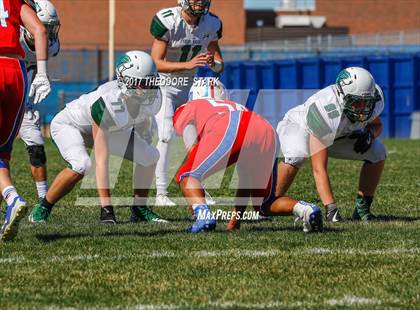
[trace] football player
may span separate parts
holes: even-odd
[[[277,128],[284,160],[279,166],[278,194],[282,195],[286,193],[298,171],[307,158],[311,157],[313,173],[319,195],[326,209],[326,217],[329,222],[338,222],[342,220],[332,189],[328,173],[328,157],[343,159],[363,161],[363,165],[361,169],[353,219],[368,221],[376,219],[370,210],[374,195],[382,173],[387,153],[385,146],[377,139],[383,128],[380,115],[384,107],[384,99],[382,90],[375,82],[373,77],[367,70],[357,67],[351,67],[340,71],[335,83],[319,91],[312,96],[303,104],[291,109],[279,123]]]
[[[218,41],[222,36],[222,22],[218,17],[209,12],[211,0],[178,0],[179,6],[161,10],[153,18],[150,30],[154,38],[151,54],[156,64],[161,77],[184,82],[161,87],[163,100],[161,109],[156,117],[158,129],[158,148],[160,155],[156,171],[156,184],[157,190],[156,205],[176,205],[168,197],[167,189],[169,184],[168,174],[171,142],[174,132],[172,122],[174,111],[182,104],[188,101],[188,93],[192,85],[197,68],[205,66],[209,66],[214,72],[219,73],[223,72],[223,61]]]
[[[46,164],[46,156],[44,148],[44,140],[41,131],[39,120],[39,112],[35,110],[33,104],[28,102],[19,134],[26,146],[31,166],[32,175],[35,181],[39,199],[44,198],[48,188]],[[50,1],[44,0],[36,0],[35,3],[38,17],[47,29],[49,42],[48,51],[49,57],[55,57],[59,53],[60,45],[58,34],[60,27],[60,21],[55,7]],[[25,53],[25,61],[28,72],[28,80],[31,80],[36,75],[37,69],[36,54],[33,35],[24,27],[21,27],[20,41]]]
[[[24,51],[19,43],[20,27],[23,26],[33,34],[36,50],[36,56],[38,71],[31,85],[29,95],[35,97],[36,102],[46,97],[51,90],[49,80],[47,75],[48,43],[47,31],[37,16],[35,10],[35,4],[29,0],[0,0],[0,191],[7,205],[5,220],[0,231],[0,238],[4,241],[12,240],[17,232],[19,222],[27,211],[26,201],[17,193],[11,179],[9,165],[10,157],[14,140],[19,130],[25,109],[26,97],[28,84],[26,67],[23,59],[25,55]]]
[[[243,213],[250,197],[254,207],[261,207],[261,213],[269,215],[297,215],[304,223],[304,231],[322,230],[322,218],[320,208],[312,204],[297,201],[287,197],[275,197],[278,141],[274,128],[264,119],[247,108],[232,101],[228,100],[227,91],[220,82],[214,83],[210,82],[207,86],[192,86],[190,96],[191,100],[176,110],[174,117],[174,127],[177,134],[183,136],[188,153],[186,161],[178,172],[176,178],[189,205],[193,210],[195,221],[189,230],[192,234],[215,229],[216,221],[206,203],[205,196],[201,181],[216,172],[236,163],[239,180],[235,204],[239,216]],[[228,226],[228,231],[239,227],[239,219],[235,214]]]
[[[150,120],[159,110],[161,103],[161,99],[158,88],[153,86],[149,80],[157,76],[156,66],[149,54],[139,51],[130,51],[123,55],[116,68],[117,79],[106,83],[100,86],[95,90],[67,104],[65,108],[55,116],[51,124],[51,137],[58,148],[64,160],[68,163],[68,167],[61,171],[53,182],[46,195],[33,209],[29,218],[30,222],[35,223],[45,222],[48,218],[54,205],[64,196],[81,180],[91,167],[91,159],[85,146],[93,146],[95,156],[97,188],[101,205],[100,219],[102,223],[116,224],[116,221],[110,197],[108,162],[110,153],[130,160],[136,163],[136,167],[134,175],[135,186],[131,220],[136,222],[140,220],[162,222],[161,216],[146,207],[145,202],[159,155],[158,150],[150,144]]]

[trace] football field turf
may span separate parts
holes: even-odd
[[[94,195],[95,190],[74,191],[60,202],[45,225],[31,226],[26,218],[22,221],[18,237],[12,243],[0,244],[0,309],[25,308],[125,308],[148,309],[221,308],[225,309],[284,308],[311,308],[315,309],[347,307],[368,308],[420,308],[420,141],[403,141],[387,140],[389,154],[384,173],[373,207],[374,214],[381,215],[381,221],[369,224],[347,221],[341,224],[328,225],[323,234],[303,234],[301,225],[295,226],[293,217],[284,217],[265,222],[244,223],[240,232],[225,233],[225,222],[219,222],[216,231],[192,236],[183,231],[192,223],[187,207],[155,208],[161,215],[170,220],[170,224],[127,224],[129,212],[128,208],[116,208],[117,218],[123,223],[113,226],[99,225],[99,207],[74,207],[74,200],[79,195]],[[329,169],[336,198],[343,215],[348,219],[352,214],[360,163],[355,162],[331,160]],[[32,206],[36,200],[35,186],[30,177],[27,156],[21,141],[17,141],[14,152],[13,173],[17,187]],[[293,197],[319,202],[310,170],[310,164],[306,164],[289,193]],[[115,192],[116,196],[129,195],[131,186],[131,166],[125,163]],[[49,141],[47,148],[50,181],[65,164]],[[216,196],[228,196],[226,189],[211,192]],[[170,190],[174,193],[179,190],[173,185]]]

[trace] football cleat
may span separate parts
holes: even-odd
[[[171,200],[168,196],[163,194],[156,195],[155,206],[176,206],[176,203]]]
[[[42,205],[42,198],[40,198],[38,202],[32,210],[28,218],[30,223],[36,224],[39,223],[45,223],[47,220],[51,212],[51,210],[47,208]]]
[[[364,207],[356,206],[354,211],[352,217],[353,220],[372,221],[376,220],[377,218],[375,215],[370,212],[370,207]]]
[[[333,223],[342,222],[343,220],[343,219],[337,207],[331,209],[327,209],[326,218],[328,222]]]
[[[216,225],[216,221],[211,211],[208,207],[207,205],[198,205],[194,210],[194,217],[195,221],[194,223],[187,231],[191,233],[199,233],[203,231],[210,231],[215,229]]]
[[[112,206],[107,206],[105,207],[101,207],[100,218],[100,222],[103,224],[117,224],[117,223],[113,208]]]
[[[27,208],[25,200],[19,196],[14,199],[12,204],[7,206],[6,213],[4,219],[4,223],[1,228],[0,233],[0,239],[3,241],[10,241],[14,239],[17,234],[20,220],[24,217],[27,211]]]
[[[303,230],[305,233],[312,232],[322,232],[323,230],[323,223],[321,209],[317,206],[313,204],[307,203],[305,203],[305,208],[303,211],[303,215],[300,217],[296,218],[295,222],[299,221],[303,221]]]
[[[150,222],[165,223],[169,223],[167,220],[163,219],[160,215],[149,208],[145,206],[133,206],[132,205],[131,210],[130,222],[134,223],[141,222]]]

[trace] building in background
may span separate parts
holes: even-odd
[[[356,0],[346,1],[338,0],[334,1],[328,0],[245,0],[245,4],[247,19],[247,41],[261,41],[300,38],[310,36],[318,36],[369,33],[382,33],[416,29],[420,28],[420,5],[418,0],[405,0],[401,1],[387,0]]]
[[[53,1],[59,12],[62,25],[60,31],[60,38],[64,49],[68,48],[107,49],[108,31],[108,0],[53,0]],[[153,39],[149,31],[150,22],[157,11],[164,8],[177,6],[177,0],[116,0],[116,30],[115,34],[116,44],[116,48],[120,50],[134,48],[149,49]],[[224,24],[224,33],[222,44],[229,45],[243,45],[245,42],[245,13],[243,0],[232,0],[224,1],[214,0],[212,3],[211,11],[220,17]]]

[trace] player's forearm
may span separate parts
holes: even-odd
[[[328,174],[326,170],[324,169],[315,169],[317,168],[313,169],[313,173],[318,193],[323,204],[326,205],[335,202]]]
[[[99,162],[96,162],[96,177],[97,189],[100,200],[101,205],[104,206],[111,205],[110,193],[109,186],[108,162],[103,160]]]
[[[35,43],[36,55],[37,61],[44,60],[45,62],[48,58],[48,36],[45,27],[38,27],[34,34],[33,35],[35,39]]]
[[[155,59],[156,67],[157,65],[158,72],[163,73],[173,73],[188,70],[187,65],[187,63],[183,62],[169,62],[164,60],[160,60],[156,61]]]

